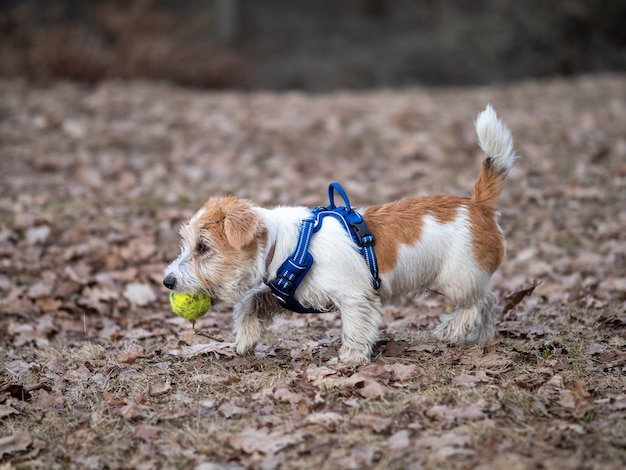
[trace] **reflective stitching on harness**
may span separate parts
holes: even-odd
[[[328,207],[317,207],[312,210],[312,217],[302,220],[295,252],[277,269],[277,278],[265,282],[279,302],[284,308],[300,313],[319,313],[323,311],[304,306],[295,299],[295,293],[314,261],[308,250],[313,234],[321,228],[324,217],[331,216],[340,222],[359,247],[360,252],[367,264],[373,279],[372,283],[373,289],[379,289],[381,282],[378,275],[378,267],[375,251],[373,246],[375,241],[373,233],[369,229],[362,216],[350,207],[349,199],[341,186],[336,182],[329,185],[329,199],[330,203]],[[335,191],[341,196],[347,206],[336,207],[334,203],[334,195]]]

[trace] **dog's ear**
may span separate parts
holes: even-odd
[[[249,245],[254,240],[259,224],[259,218],[250,205],[242,201],[233,201],[232,207],[226,212],[224,222],[224,230],[228,242],[234,249],[241,249]]]

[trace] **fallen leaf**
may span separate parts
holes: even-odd
[[[483,353],[482,348],[475,348],[461,359],[461,363],[479,369],[502,369],[506,368],[510,365],[511,361],[509,358],[501,356],[494,352]]]
[[[541,281],[534,280],[529,287],[520,289],[516,291],[510,293],[505,296],[506,303],[503,309],[502,314],[503,317],[510,311],[520,304],[524,298],[531,295],[537,286],[541,285]]]
[[[609,400],[610,404],[610,409],[615,411],[619,411],[626,410],[626,395],[618,395],[620,396],[613,397]]]
[[[131,403],[127,403],[117,410],[118,414],[128,420],[133,420],[141,418],[147,418],[151,413],[150,409],[146,406],[133,402],[129,402]]]
[[[130,364],[135,362],[138,359],[144,358],[151,359],[154,357],[154,354],[146,353],[143,347],[135,344],[130,346],[124,351],[120,352],[117,357],[117,360],[122,363],[126,363]]]
[[[45,225],[41,225],[43,226],[38,226],[27,229],[25,236],[26,242],[30,244],[41,244],[46,241],[51,232],[50,226]]]
[[[196,344],[189,346],[185,346],[179,349],[173,349],[169,351],[170,355],[186,358],[194,357],[196,356],[213,352],[226,357],[236,357],[235,347],[235,343],[217,342],[208,342],[210,343]]]
[[[147,442],[151,442],[158,437],[162,429],[157,426],[146,424],[139,424],[135,429],[133,437],[139,439],[143,440]]]
[[[469,388],[474,387],[482,383],[489,383],[494,380],[486,374],[486,372],[481,370],[476,372],[475,374],[470,374],[462,373],[452,379],[451,383],[456,386]]]
[[[165,381],[159,377],[153,377],[150,383],[149,390],[149,395],[161,395],[166,393],[170,391],[172,387],[171,386],[171,381],[168,377]]]
[[[446,426],[455,423],[459,423],[467,421],[473,421],[485,419],[486,415],[483,409],[486,404],[479,402],[478,403],[459,406],[437,405],[430,408],[426,413],[427,416],[436,420],[444,422]]]
[[[22,452],[27,450],[33,441],[31,435],[27,433],[19,433],[0,438],[0,459],[5,455],[10,455],[18,452]]]
[[[149,284],[141,283],[131,283],[126,285],[123,293],[124,297],[130,301],[134,305],[141,307],[145,306],[155,301],[157,297],[153,289]]]
[[[607,351],[598,354],[597,358],[600,363],[600,365],[604,370],[608,370],[616,367],[620,367],[626,363],[626,352],[618,351]]]
[[[275,399],[281,402],[284,402],[292,404],[296,404],[306,399],[304,396],[298,393],[292,391],[287,388],[283,387],[284,388],[279,388],[274,391],[273,395]]]
[[[18,412],[16,409],[9,405],[0,405],[0,419],[14,414],[18,414]]]
[[[382,399],[387,392],[387,388],[378,382],[374,380],[367,378],[361,380],[359,377],[359,381],[355,383],[355,387],[358,394],[365,398],[376,399]]]
[[[409,430],[400,430],[389,437],[386,443],[387,448],[389,453],[393,456],[397,456],[410,448],[412,445],[410,438],[410,434]]]
[[[318,383],[326,377],[338,375],[338,370],[334,369],[324,366],[319,367],[311,366],[306,369],[306,375],[309,381]]]
[[[404,382],[408,380],[415,372],[418,367],[413,364],[409,364],[393,363],[395,364],[386,365],[386,369],[392,372],[394,381]]]
[[[462,455],[464,456],[473,454],[474,452],[468,448],[471,444],[471,436],[468,434],[458,434],[453,432],[449,432],[441,435],[430,435],[417,439],[413,443],[413,445],[418,448],[426,448],[442,457],[452,457],[458,455]]]
[[[351,418],[350,423],[356,426],[372,429],[375,432],[379,433],[383,432],[389,428],[392,423],[392,419],[376,414],[357,414]]]
[[[273,454],[289,446],[293,445],[302,441],[303,437],[299,431],[286,432],[280,431],[271,432],[265,428],[258,429],[249,427],[240,432],[227,435],[225,439],[228,444],[235,449],[250,454],[257,452],[268,455]]]
[[[391,338],[385,345],[385,349],[382,356],[389,357],[403,357],[409,345],[405,342],[399,342]]]
[[[326,431],[333,432],[339,424],[343,421],[343,417],[341,414],[334,412],[316,412],[318,413],[313,413],[306,416],[303,423],[307,425],[316,425],[320,426],[326,430]]]
[[[556,374],[538,388],[537,393],[538,397],[545,398],[550,398],[564,390],[563,378],[560,374]]]
[[[584,352],[584,354],[589,355],[594,355],[602,353],[606,351],[607,347],[606,345],[595,343],[591,343],[593,344],[588,345]]]
[[[67,380],[75,382],[83,382],[89,379],[91,372],[85,365],[81,365],[75,369],[71,369],[66,372],[63,377]]]
[[[542,337],[551,332],[549,325],[542,325],[534,323],[527,323],[520,321],[503,321],[498,324],[497,328],[499,332],[506,333],[506,335],[513,337],[526,338],[533,338]]]
[[[239,418],[246,415],[251,411],[247,408],[242,406],[234,400],[223,402],[218,408],[219,411],[226,419]]]

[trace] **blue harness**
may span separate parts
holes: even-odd
[[[294,253],[278,268],[276,278],[265,282],[283,308],[299,313],[320,313],[324,311],[304,306],[295,299],[295,292],[314,262],[312,255],[309,252],[309,247],[313,234],[321,228],[324,218],[330,216],[339,221],[359,247],[361,253],[365,260],[372,275],[374,289],[379,289],[381,282],[378,275],[378,268],[376,256],[374,249],[374,236],[367,226],[361,214],[351,208],[349,200],[345,192],[339,183],[334,182],[329,185],[329,207],[318,206],[312,210],[311,217],[302,220],[298,241]],[[334,194],[335,190],[343,200],[346,206],[334,206]]]

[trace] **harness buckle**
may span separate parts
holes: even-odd
[[[368,247],[374,245],[374,236],[373,234],[365,222],[362,218],[360,222],[350,222],[351,227],[354,229],[357,239],[359,246],[363,248]]]

